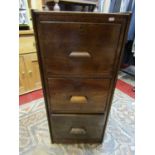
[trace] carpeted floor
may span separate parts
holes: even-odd
[[[134,141],[134,98],[126,94],[118,89],[115,89],[115,92],[112,106],[108,123],[105,138],[103,144],[73,144],[75,145],[67,144],[51,144],[50,139],[47,121],[44,102],[43,98],[36,100],[20,106],[20,131],[19,135],[20,139],[20,147],[19,149],[20,155],[134,155],[135,150],[134,147],[135,146]],[[118,77],[118,78],[128,83],[129,84],[134,86],[134,79],[131,77],[121,72]]]

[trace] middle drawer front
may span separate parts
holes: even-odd
[[[52,113],[104,113],[105,110],[108,93],[109,88],[110,84],[110,79],[94,79],[74,78],[75,79],[69,78],[52,78],[48,79],[48,80],[50,99],[50,104]]]

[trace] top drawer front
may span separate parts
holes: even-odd
[[[96,75],[94,76],[101,75],[112,75],[115,57],[116,55],[117,46],[120,36],[121,24],[100,23],[70,22],[54,22],[42,21],[40,24],[39,38],[41,51],[44,58],[44,62],[47,74],[50,75],[62,75],[85,76]]]

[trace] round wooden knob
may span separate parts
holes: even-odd
[[[31,69],[30,71],[29,69],[28,74],[31,75],[32,73]]]

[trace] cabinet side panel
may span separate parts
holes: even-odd
[[[47,83],[45,77],[45,72],[43,68],[43,64],[41,54],[40,48],[39,44],[40,46],[38,35],[38,28],[37,24],[39,23],[37,17],[38,19],[38,15],[37,15],[34,10],[31,11],[32,17],[34,32],[34,33],[36,44],[37,54],[38,58],[39,66],[41,77],[42,84],[44,97],[45,101],[46,111],[48,122],[49,129],[50,133],[51,141],[52,143],[52,130],[50,122],[51,122],[50,115],[49,107],[48,102],[49,99],[47,95],[48,94],[47,92],[48,90],[46,84]]]
[[[111,81],[109,92],[108,101],[107,101],[108,103],[106,109],[104,120],[105,124],[103,130],[103,139],[104,141],[104,137],[107,124],[109,116],[112,103],[115,87],[116,85],[117,77],[120,66],[122,60],[124,48],[126,41],[129,27],[131,15],[130,13],[129,15],[125,17],[123,22],[122,23],[122,27],[121,36],[120,36],[121,38],[119,42],[118,48],[117,50],[121,52],[117,52],[117,58],[115,64],[116,66],[114,75]]]

